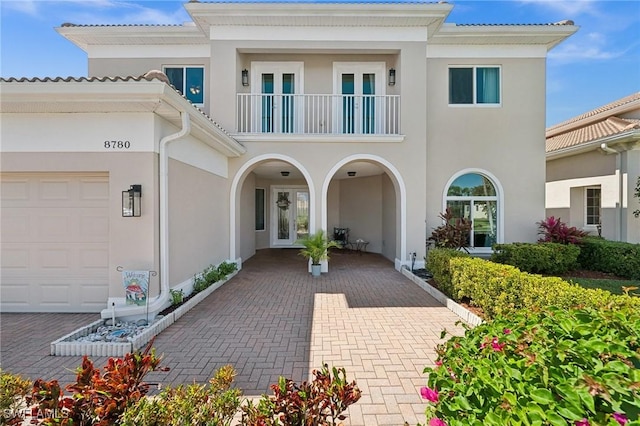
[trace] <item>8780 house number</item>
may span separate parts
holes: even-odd
[[[131,145],[130,141],[126,140],[127,141],[117,140],[106,140],[108,141],[104,141],[104,148],[109,149],[129,149]]]

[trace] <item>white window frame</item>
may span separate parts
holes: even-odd
[[[266,191],[266,188],[262,187],[255,187],[254,190],[254,198],[255,196],[255,192],[259,190],[262,190],[263,194],[263,202],[261,208],[262,208],[263,222],[263,228],[261,229],[257,229],[257,222],[254,226],[256,232],[265,232],[267,228],[267,221],[268,219],[266,207],[267,207],[267,203],[268,195]],[[255,208],[257,210],[259,206],[256,205]]]
[[[204,107],[204,102],[206,98],[206,69],[204,65],[196,64],[187,65],[175,64],[167,64],[162,66],[163,71],[166,75],[166,68],[182,68],[183,72],[183,88],[177,88],[183,95],[187,100],[186,89],[187,80],[186,77],[186,72],[187,68],[195,68],[202,69],[203,73],[203,85],[202,83],[203,103],[193,103],[193,105],[200,107]]]
[[[502,65],[487,64],[485,65],[449,65],[447,68],[447,102],[449,107],[464,107],[497,108],[502,107],[503,91],[502,84],[503,86],[503,80]],[[466,104],[456,104],[450,103],[450,76],[449,69],[464,69],[466,68],[472,68],[472,90],[473,102]],[[477,74],[476,72],[477,68],[498,68],[499,77],[499,101],[496,103],[477,103],[477,92],[476,87]]]
[[[588,190],[592,189],[596,189],[600,191],[600,205],[598,206],[599,210],[598,216],[600,223],[602,219],[602,190],[601,186],[588,186],[584,188],[584,227],[587,229],[596,229],[599,223],[591,224],[588,223],[588,202],[589,198],[587,194],[588,194]]]
[[[333,111],[334,115],[333,119],[334,133],[341,133],[340,129],[342,126],[342,102],[340,98],[342,95],[342,88],[341,75],[347,73],[353,73],[356,78],[356,82],[362,78],[362,74],[371,73],[375,75],[375,96],[386,96],[386,62],[365,62],[333,62],[333,85],[334,101]],[[382,102],[376,107],[375,114],[375,133],[380,133],[380,128],[385,116],[384,103]],[[355,96],[361,96],[363,93],[358,93],[361,89],[362,85],[355,84]]]
[[[303,96],[298,96],[304,94],[304,62],[298,61],[253,61],[251,64],[251,92],[254,96],[262,94],[262,74],[267,73],[274,73],[274,96],[282,95],[281,80],[275,77],[284,74],[294,74],[294,99],[299,99],[295,104],[295,108],[294,133],[299,133],[300,129],[304,129],[304,121]],[[262,105],[258,96],[251,97],[253,103],[251,110],[255,112],[252,124],[252,132],[261,133],[262,124],[261,120],[262,112]],[[280,133],[279,120],[274,120],[276,125],[274,131],[268,133]]]
[[[480,200],[493,200],[497,201],[497,228],[496,243],[501,244],[504,240],[504,191],[502,185],[495,175],[485,170],[476,168],[468,168],[459,171],[451,176],[445,186],[443,191],[442,208],[443,213],[447,207],[447,201],[468,200],[472,198]],[[479,174],[484,176],[490,180],[496,191],[496,196],[484,197],[470,197],[448,196],[447,194],[450,187],[457,178],[466,174]],[[469,253],[492,253],[493,251],[491,247],[469,247]]]

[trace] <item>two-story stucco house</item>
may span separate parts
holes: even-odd
[[[560,217],[562,221],[595,235],[599,233],[606,239],[640,244],[640,219],[635,218],[633,212],[640,209],[640,201],[635,196],[635,190],[640,174],[640,91],[553,126],[547,129],[546,151],[547,165],[546,204],[548,216]]]
[[[536,222],[545,215],[545,72],[547,52],[578,29],[571,21],[538,25],[457,25],[444,22],[454,6],[446,3],[209,3],[194,1],[184,4],[193,21],[178,26],[96,25],[64,24],[56,30],[88,54],[88,78],[6,79],[2,80],[2,311],[101,311],[109,300],[121,304],[125,297],[118,268],[158,271],[151,283],[151,313],[168,304],[168,289],[185,285],[207,265],[228,259],[241,264],[259,249],[296,247],[296,240],[312,231],[349,228],[349,239],[368,241],[367,251],[381,254],[400,268],[416,252],[418,263],[425,255],[425,242],[446,206],[474,221],[470,241],[476,252],[488,252],[492,243],[536,240]]]

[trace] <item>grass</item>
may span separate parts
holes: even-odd
[[[614,294],[620,295],[625,293],[622,287],[637,287],[640,289],[640,281],[636,280],[626,280],[604,279],[600,279],[576,277],[577,278],[566,278],[569,280],[585,288],[593,288],[606,290]],[[629,291],[630,295],[640,296],[640,290],[638,289]]]

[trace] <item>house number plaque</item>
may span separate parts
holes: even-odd
[[[104,141],[104,148],[109,149],[129,149],[131,145],[130,141],[126,140],[127,141],[117,140],[108,140]]]

